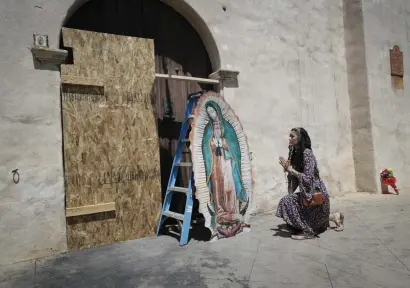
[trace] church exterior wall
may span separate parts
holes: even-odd
[[[269,0],[247,1],[226,0],[223,5],[218,1],[186,0],[208,27],[215,41],[220,58],[220,68],[239,71],[239,87],[225,87],[223,92],[225,98],[239,117],[247,136],[252,159],[254,182],[253,213],[274,210],[279,198],[287,193],[285,176],[277,161],[279,156],[287,156],[288,131],[294,126],[304,126],[310,134],[321,173],[331,195],[336,196],[356,191],[356,176],[361,171],[355,171],[346,51],[343,0],[275,1]],[[66,225],[65,220],[60,97],[60,79],[58,69],[36,70],[28,47],[32,44],[32,33],[48,34],[50,47],[58,48],[61,23],[75,0],[59,0],[53,1],[39,0],[35,2],[4,0],[0,2],[0,53],[1,57],[0,114],[1,151],[0,156],[0,264],[20,261],[66,251]],[[408,128],[405,124],[405,93],[389,91],[387,49],[381,57],[380,51],[398,42],[404,53],[408,50],[407,27],[396,30],[395,26],[405,24],[405,14],[392,11],[389,19],[373,16],[384,7],[374,1],[364,0],[364,30],[367,58],[371,115],[377,167],[383,165],[395,168],[399,181],[405,178],[406,138]],[[384,30],[379,38],[372,25],[386,26],[383,20],[401,22]],[[21,179],[19,184],[13,184],[11,170],[18,168]],[[387,97],[396,99],[390,104],[382,101]],[[405,56],[405,72],[410,63]],[[399,134],[396,127],[405,127]],[[178,1],[169,0],[171,6]]]
[[[352,150],[351,128],[344,41],[343,10],[342,2],[337,0],[305,2],[297,1],[225,1],[226,11],[216,2],[206,2],[199,0],[189,0],[188,2],[203,18],[211,30],[218,46],[223,68],[240,71],[239,78],[239,88],[226,88],[224,92],[226,99],[240,118],[248,138],[254,170],[255,184],[253,208],[255,212],[272,210],[281,196],[286,192],[285,176],[277,160],[279,156],[287,156],[287,139],[289,131],[294,126],[304,126],[311,135],[314,150],[319,163],[319,168],[331,195],[335,196],[355,191],[355,180]]]
[[[364,29],[370,105],[375,165],[375,176],[378,181],[380,171],[384,168],[393,168],[400,189],[407,190],[410,186],[410,151],[410,126],[409,109],[410,105],[409,88],[409,77],[407,72],[410,68],[410,60],[408,52],[410,47],[410,32],[409,28],[410,4],[404,0],[395,1],[379,0],[363,0]],[[398,45],[403,53],[404,63],[404,89],[393,89],[392,84],[392,79],[390,71],[390,50],[394,45]]]

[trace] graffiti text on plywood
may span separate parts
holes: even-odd
[[[140,169],[126,170],[120,168],[118,169],[114,169],[110,171],[107,171],[103,173],[101,178],[100,179],[100,184],[102,185],[131,182],[134,181],[146,181],[152,178],[151,174],[152,175],[156,173],[146,173],[149,171],[144,171]],[[158,178],[158,175],[154,176]]]
[[[65,181],[66,185],[74,186],[75,187],[90,186],[94,183],[97,183],[97,186],[109,185],[118,184],[137,181],[142,182],[153,179],[158,177],[158,175],[152,176],[156,173],[152,173],[149,171],[144,171],[140,169],[127,169],[119,168],[117,169],[113,169],[109,171],[105,171],[98,174],[91,173],[77,174],[71,174],[65,176]]]

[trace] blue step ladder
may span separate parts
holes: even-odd
[[[185,162],[181,162],[182,154],[186,143],[189,142],[188,136],[188,131],[191,125],[190,121],[194,118],[193,113],[195,107],[198,100],[203,94],[203,92],[198,92],[189,95],[185,111],[185,118],[181,128],[176,152],[174,158],[163,205],[162,210],[157,230],[157,236],[159,235],[162,226],[167,218],[171,218],[176,219],[180,229],[180,246],[186,245],[188,243],[193,207],[193,194],[194,180],[193,176],[192,163]],[[186,194],[186,201],[184,214],[177,213],[170,210],[171,203],[174,193],[182,193]],[[175,186],[178,174],[180,168],[186,168],[190,169],[190,180],[187,188],[183,187],[177,187]]]

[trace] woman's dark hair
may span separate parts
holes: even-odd
[[[294,132],[299,136],[299,147],[295,148],[296,147],[289,146],[289,151],[288,160],[290,161],[291,165],[295,170],[299,172],[303,172],[303,154],[306,148],[312,150],[311,144],[311,140],[308,133],[304,128],[300,127],[298,128],[294,128],[290,130]],[[317,167],[315,167],[315,176],[319,177],[319,171]]]

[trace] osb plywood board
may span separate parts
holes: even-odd
[[[66,180],[66,207],[70,208],[116,202],[116,211],[67,218],[68,245],[70,249],[81,249],[121,241],[145,237],[154,235],[161,207],[160,168],[158,139],[154,114],[151,102],[151,96],[155,78],[154,48],[152,40],[97,33],[63,28],[64,46],[73,48],[74,65],[62,65],[61,71],[62,75],[95,79],[104,87],[63,83],[63,125]]]

